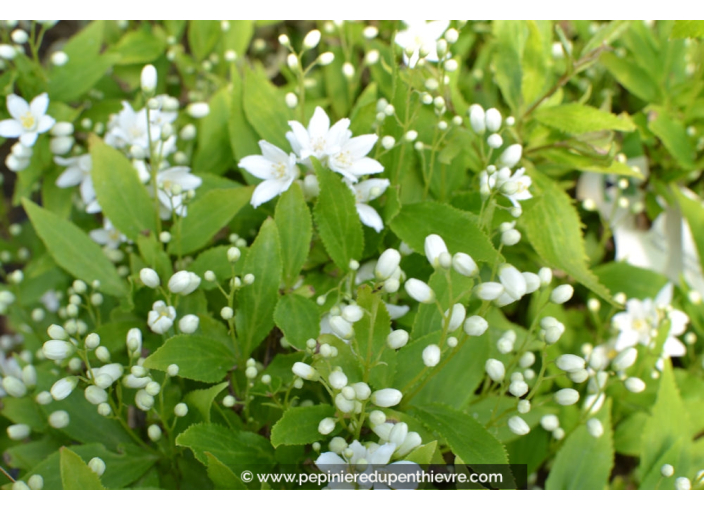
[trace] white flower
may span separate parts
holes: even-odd
[[[349,129],[350,119],[343,118],[330,128],[330,119],[322,108],[317,107],[310,121],[307,129],[297,121],[289,121],[291,130],[285,134],[294,151],[302,163],[309,163],[309,158],[313,156],[322,161],[340,151],[342,147],[344,139],[351,136]]]
[[[358,136],[353,138],[351,133],[348,129],[341,138],[340,143],[340,149],[328,157],[328,164],[331,169],[355,184],[361,176],[383,172],[383,166],[377,161],[366,156],[371,150],[378,139],[377,135],[373,134]]]
[[[97,243],[111,249],[117,249],[123,242],[127,241],[127,237],[116,229],[107,217],[104,217],[103,225],[103,229],[93,229],[89,234],[92,239]]]
[[[288,190],[293,182],[298,176],[299,172],[297,167],[295,154],[286,154],[283,150],[263,140],[259,142],[262,155],[256,155],[248,156],[240,160],[239,167],[244,169],[254,176],[264,180],[256,188],[251,199],[251,205],[255,208]]]
[[[404,49],[404,60],[408,66],[412,68],[416,66],[420,58],[421,48],[425,54],[425,60],[432,62],[436,62],[439,60],[436,43],[447,29],[449,25],[449,21],[433,21],[427,22],[424,20],[411,20],[404,21],[407,29],[397,32],[394,42]],[[406,56],[410,53],[410,57]]]
[[[46,114],[49,103],[49,98],[47,94],[43,93],[33,99],[30,104],[22,98],[14,94],[7,95],[7,108],[12,118],[6,120],[0,121],[0,136],[7,138],[19,138],[21,144],[27,147],[32,147],[35,143],[39,134],[47,131],[51,129],[55,123],[54,119]]]
[[[520,299],[526,292],[526,282],[521,272],[520,272],[513,266],[509,264],[505,264],[500,267],[498,275],[506,293],[516,300]]]
[[[104,138],[105,142],[109,145],[119,149],[125,148],[129,148],[134,145],[141,147],[144,151],[149,151],[149,138],[147,116],[146,108],[136,112],[128,102],[122,101],[123,108],[120,112],[112,116],[108,124],[108,130]],[[158,127],[152,126],[151,135],[151,139],[155,141],[160,139],[160,131]]]
[[[176,317],[176,309],[172,306],[167,306],[164,301],[158,301],[153,304],[153,308],[148,315],[148,325],[152,331],[158,334],[164,334],[171,328]]]
[[[356,200],[356,208],[361,222],[365,225],[372,228],[377,232],[381,232],[384,227],[382,219],[375,209],[368,205],[368,202],[382,195],[390,185],[389,179],[382,179],[372,178],[357,184],[353,184],[348,181],[346,181],[354,193]]]
[[[179,216],[186,216],[187,209],[183,202],[183,193],[189,191],[197,189],[202,183],[202,179],[199,177],[190,173],[191,169],[184,166],[177,166],[160,171],[157,175],[157,195],[162,208],[167,213],[162,215],[162,219],[169,219],[171,210]]]

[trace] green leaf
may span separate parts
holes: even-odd
[[[118,64],[124,65],[131,64],[144,64],[152,62],[156,60],[164,54],[167,45],[164,39],[159,37],[149,30],[142,29],[132,32],[126,33],[112,49],[119,54],[120,58]],[[149,27],[146,24],[141,27]]]
[[[239,477],[233,473],[231,469],[224,464],[212,454],[208,452],[204,452],[207,459],[207,470],[208,476],[214,484],[216,489],[223,490],[247,490],[247,486],[243,483]]]
[[[630,21],[626,20],[616,20],[603,25],[602,25],[587,43],[582,50],[581,55],[583,57],[594,50],[605,44],[607,45],[617,38],[628,28]]]
[[[533,174],[535,184],[539,185],[542,195],[522,215],[528,238],[538,254],[552,267],[561,269],[607,301],[612,302],[612,298],[608,289],[602,285],[588,267],[586,254],[579,216],[573,205],[569,196],[553,181],[538,174]]]
[[[52,101],[61,101],[70,102],[78,99],[91,89],[100,79],[104,77],[109,68],[120,59],[120,55],[116,53],[99,54],[103,41],[104,21],[99,20],[92,22],[75,36],[71,38],[62,49],[70,58],[64,66],[53,66],[49,75],[48,93]]]
[[[78,455],[65,447],[60,448],[60,467],[63,490],[104,490],[99,478]]]
[[[200,252],[197,259],[188,267],[188,270],[194,272],[203,279],[199,288],[208,290],[217,288],[217,282],[222,282],[233,277],[233,266],[228,260],[227,255],[230,245],[220,245],[204,251]],[[248,250],[248,248],[239,248],[241,253],[241,258],[234,265],[235,274],[241,273]],[[215,282],[210,282],[204,279],[204,275],[207,270],[213,271],[216,277]]]
[[[140,253],[142,259],[148,267],[152,268],[157,272],[160,277],[162,282],[167,282],[173,273],[170,257],[164,251],[162,243],[156,239],[155,234],[152,232],[149,236],[139,235],[137,239],[137,243]]]
[[[230,27],[223,35],[223,42],[225,50],[234,50],[237,55],[245,55],[250,42],[254,33],[254,22],[251,20],[229,20]]]
[[[457,209],[447,204],[427,201],[403,206],[401,210],[390,224],[392,231],[415,251],[419,253],[424,253],[424,243],[427,236],[433,233],[441,236],[452,253],[459,252],[467,253],[477,261],[485,261],[493,263],[503,259],[480,228],[477,216],[471,213]]]
[[[492,61],[496,81],[504,98],[510,107],[512,112],[518,112],[521,105],[522,69],[521,62],[528,31],[526,22],[520,21],[494,21],[492,25],[495,40]]]
[[[408,461],[413,462],[420,465],[427,465],[432,464],[432,460],[437,448],[437,441],[433,441],[417,448],[407,455],[404,460]]]
[[[91,175],[97,198],[102,208],[104,215],[108,217],[115,227],[132,241],[136,240],[142,231],[156,231],[156,221],[154,201],[149,195],[146,188],[139,178],[136,170],[126,157],[120,152],[104,143],[98,137],[91,137],[91,148],[92,166]]]
[[[658,102],[660,94],[657,84],[652,79],[649,74],[632,62],[624,58],[620,58],[612,53],[605,53],[600,56],[600,61],[621,85],[634,95],[647,102]]]
[[[700,263],[704,262],[704,209],[700,198],[688,189],[681,189],[673,185],[672,189],[678,201],[682,214],[688,223],[694,239],[697,252],[699,256]]]
[[[422,408],[412,408],[412,414],[418,417],[428,429],[434,431],[443,438],[457,457],[461,458],[462,462],[471,466],[490,465],[508,465],[508,458],[504,446],[478,422],[471,416],[442,404],[428,404]],[[514,485],[512,480],[504,479],[501,487],[509,487]]]
[[[196,408],[199,412],[202,418],[205,423],[210,423],[210,410],[215,399],[230,383],[226,381],[224,382],[209,388],[205,389],[194,390],[187,394],[184,401],[191,407]]]
[[[261,435],[250,432],[231,430],[219,425],[199,423],[190,427],[176,438],[176,445],[190,448],[197,459],[203,464],[208,465],[207,452],[211,454],[235,473],[240,473],[244,467],[257,472],[262,472],[268,466],[274,463],[274,451],[268,440]]]
[[[368,371],[372,371],[382,350],[386,349],[386,340],[391,330],[390,317],[385,305],[379,293],[373,293],[371,287],[364,285],[357,290],[357,303],[365,312],[360,320],[354,323],[354,349],[362,359],[363,364]],[[389,366],[385,365],[378,365],[377,368],[384,372]]]
[[[625,262],[610,262],[594,269],[594,274],[598,277],[599,281],[613,293],[624,292],[629,298],[644,299],[651,298],[656,295],[668,281],[667,277],[659,273],[646,269],[633,266]]]
[[[704,38],[704,21],[698,20],[676,20],[670,34],[670,38]]]
[[[448,310],[451,302],[456,304],[458,295],[465,294],[464,298],[459,302],[466,304],[469,300],[469,294],[475,281],[454,271],[449,273],[451,283],[453,291],[452,301],[450,295],[447,274],[445,270],[439,269],[434,272],[428,281],[428,285],[433,289],[437,301],[441,306],[444,312]],[[440,331],[442,328],[443,318],[435,302],[430,304],[420,303],[413,325],[412,338],[419,338],[433,332]]]
[[[584,423],[571,433],[560,449],[550,470],[546,484],[546,489],[553,490],[575,489],[580,490],[600,490],[606,488],[614,462],[613,436],[611,422],[611,401],[609,400],[595,417],[601,421],[604,431],[599,438],[592,437]]]
[[[686,170],[695,170],[695,152],[690,141],[690,137],[686,134],[686,129],[680,121],[674,118],[662,109],[654,109],[650,116],[651,119],[648,124],[648,128],[658,137],[668,151],[675,159],[679,166]]]
[[[642,480],[648,479],[649,473],[660,470],[662,463],[660,459],[680,440],[682,441],[681,450],[681,455],[672,463],[677,471],[680,464],[688,464],[689,451],[691,448],[693,432],[688,414],[675,381],[670,360],[665,360],[664,368],[660,380],[657,399],[644,426],[641,446],[639,472]],[[679,469],[688,467],[683,465]]]
[[[245,286],[239,291],[237,312],[235,317],[238,335],[238,343],[243,356],[248,356],[262,341],[269,333],[274,325],[273,315],[279,295],[278,291],[282,272],[281,251],[277,227],[273,219],[268,218],[263,224],[256,239],[249,249],[242,274],[253,274],[255,279],[253,284]]]
[[[27,199],[23,199],[22,203],[37,233],[58,265],[77,278],[90,282],[98,279],[101,283],[101,292],[118,297],[128,294],[126,286],[113,265],[107,259],[98,245],[94,242],[76,225],[40,207]]]
[[[256,131],[261,138],[286,151],[290,145],[284,134],[288,131],[288,122],[290,118],[290,111],[286,106],[283,92],[276,88],[266,76],[262,70],[255,70],[245,67],[244,78],[243,106],[247,120]]]
[[[312,234],[312,223],[311,214],[300,187],[295,182],[286,192],[281,195],[276,206],[275,219],[278,230],[282,253],[283,280],[288,287],[292,287],[296,281],[309,253]]]
[[[248,155],[258,154],[260,150],[258,143],[259,138],[253,127],[248,122],[243,109],[243,78],[239,72],[234,72],[231,76],[231,85],[232,93],[230,103],[230,110],[228,118],[228,133],[232,151],[236,160],[239,160]],[[259,181],[258,179],[242,169],[239,169],[248,184],[253,184]]]
[[[216,20],[190,20],[188,26],[188,40],[190,48],[195,58],[199,61],[205,60],[213,49],[219,38],[222,32],[220,26],[220,22]]]
[[[533,115],[536,120],[548,126],[570,134],[580,134],[605,130],[630,131],[635,130],[635,125],[625,113],[620,116],[589,106],[575,103],[566,104],[538,109]]]
[[[552,23],[529,21],[525,23],[528,29],[528,35],[522,60],[521,91],[524,103],[531,104],[544,94],[550,75],[549,68],[551,60],[550,43],[552,35],[550,31]],[[541,33],[541,24],[544,28]]]
[[[281,418],[273,427],[271,433],[271,440],[272,444],[275,448],[281,445],[306,445],[324,439],[325,436],[318,432],[318,426],[323,419],[335,416],[335,409],[329,405],[314,405],[316,406],[298,407],[289,408]]]
[[[156,351],[145,360],[144,367],[152,369],[166,371],[169,365],[174,364],[179,366],[179,376],[204,382],[213,383],[221,381],[236,362],[235,358],[229,346],[217,339],[204,336],[192,335],[177,335],[169,339]]]
[[[360,260],[363,250],[363,231],[355,205],[355,199],[353,193],[342,181],[339,174],[323,168],[318,161],[312,158],[321,189],[314,211],[314,216],[319,233],[327,252],[338,267],[346,272],[351,260]]]
[[[233,158],[228,131],[228,125],[230,106],[230,93],[227,88],[223,87],[211,97],[209,104],[211,113],[201,120],[198,132],[198,149],[193,159],[193,171],[198,174],[203,173],[223,174],[233,163]]]
[[[181,239],[179,244],[178,236],[170,246],[171,254],[179,251],[183,254],[191,253],[207,245],[219,230],[226,226],[242,207],[247,204],[250,199],[253,189],[252,187],[240,187],[238,188],[215,189],[199,196],[188,209],[188,215],[183,219]]]
[[[39,405],[35,402],[33,398],[28,396],[21,398],[3,398],[3,405],[0,414],[15,424],[25,424],[31,427],[31,429],[37,432],[42,432],[46,430],[46,421],[39,409]]]
[[[318,306],[312,301],[300,295],[294,294],[287,294],[280,299],[274,311],[274,320],[277,326],[283,332],[288,343],[300,350],[306,350],[306,341],[312,338],[314,339],[318,337],[320,332],[320,314]]]

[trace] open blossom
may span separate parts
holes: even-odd
[[[176,317],[176,312],[174,306],[167,306],[164,301],[158,301],[153,304],[153,308],[148,315],[148,325],[152,331],[158,334],[162,334],[167,332],[171,328]]]
[[[171,211],[180,216],[186,216],[186,207],[183,203],[183,193],[189,191],[197,189],[202,184],[202,179],[199,177],[190,173],[192,169],[182,166],[177,166],[160,171],[157,175],[157,195],[162,208],[162,218],[170,216]]]
[[[441,21],[410,20],[404,22],[406,26],[405,30],[400,31],[396,34],[395,43],[404,48],[404,60],[411,69],[416,66],[420,58],[421,49],[428,54],[424,57],[426,61],[438,62],[437,45],[437,40],[440,39],[449,26],[449,21]],[[412,53],[409,58],[405,52]]]
[[[377,135],[372,134],[359,136],[352,138],[350,131],[347,131],[343,137],[340,149],[332,155],[328,157],[328,164],[330,168],[355,184],[361,176],[383,172],[383,166],[377,161],[366,156],[371,150],[376,143],[378,139]]]
[[[308,162],[311,155],[322,161],[329,156],[333,155],[340,151],[345,136],[349,131],[350,120],[345,118],[330,127],[330,119],[322,108],[317,107],[310,121],[307,129],[300,123],[296,121],[289,121],[291,131],[287,132],[286,136],[290,143],[293,150],[303,164]]]
[[[251,205],[255,208],[288,190],[292,183],[299,176],[299,171],[296,165],[296,154],[287,154],[282,150],[270,143],[263,140],[259,143],[263,155],[247,156],[240,161],[239,167],[244,169],[254,176],[264,180],[255,189],[251,199]]]
[[[58,164],[67,168],[56,180],[56,187],[65,188],[79,186],[80,193],[82,201],[87,205],[92,203],[96,198],[96,194],[93,186],[91,174],[92,164],[92,158],[90,154],[83,155],[69,158],[55,157],[54,161]]]
[[[118,231],[107,217],[104,217],[103,228],[92,230],[89,234],[92,239],[97,243],[112,249],[117,249],[122,243],[128,241],[125,235]]]
[[[512,174],[510,168],[504,167],[489,176],[485,171],[480,174],[481,186],[490,190],[495,189],[510,200],[514,207],[521,208],[520,201],[527,200],[533,197],[529,189],[532,183],[532,179],[525,174],[525,168],[521,168],[517,170]]]
[[[374,179],[368,179],[360,183],[352,184],[348,181],[346,181],[355,194],[356,202],[356,208],[361,221],[365,225],[372,228],[379,233],[384,227],[382,219],[375,209],[368,205],[369,201],[373,200],[383,194],[390,185],[389,179]]]
[[[36,97],[28,104],[26,100],[14,94],[7,95],[7,108],[12,118],[0,121],[0,136],[7,138],[19,138],[20,143],[26,147],[32,147],[35,143],[39,134],[47,131],[52,128],[56,120],[46,114],[49,103],[48,94],[44,93]]]

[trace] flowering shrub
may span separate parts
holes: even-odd
[[[53,38],[56,21],[0,23],[0,141],[6,146],[0,251],[0,427],[5,489],[185,488],[296,488],[294,481],[253,476],[274,473],[380,473],[444,465],[453,473],[501,471],[502,482],[484,484],[496,488],[701,488],[704,477],[704,356],[702,166],[702,25],[694,22],[354,22],[258,23],[246,21],[90,22],[66,40]],[[431,482],[332,481],[328,488],[428,488]]]

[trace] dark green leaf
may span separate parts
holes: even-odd
[[[320,313],[317,305],[312,301],[300,295],[294,294],[287,294],[280,299],[274,312],[274,320],[276,324],[283,332],[288,343],[300,350],[306,350],[306,341],[311,338],[315,339],[319,336],[320,330]]]
[[[283,275],[284,281],[289,288],[295,283],[309,253],[312,234],[312,219],[301,189],[295,182],[279,199],[276,208],[275,219],[281,244]]]
[[[104,489],[97,474],[92,471],[79,455],[64,447],[60,448],[60,465],[62,484],[64,490],[102,490]]]
[[[288,409],[277,423],[273,426],[271,434],[271,440],[272,444],[275,448],[281,445],[306,445],[323,439],[325,437],[318,432],[318,426],[321,421],[326,418],[331,418],[335,416],[335,411],[331,405],[316,405],[315,406],[299,407],[295,407]]]
[[[179,366],[179,376],[204,382],[214,383],[222,380],[235,363],[235,358],[230,347],[218,339],[199,335],[177,335],[167,340],[164,345],[146,359],[144,365],[147,368],[166,371],[169,365],[174,364]]]

